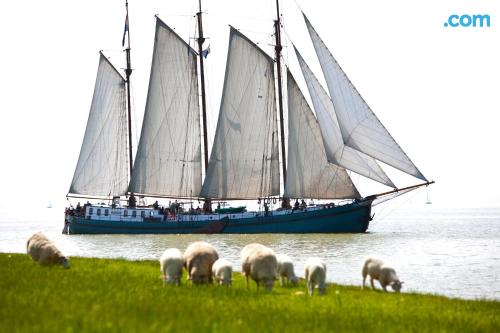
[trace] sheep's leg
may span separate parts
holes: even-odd
[[[373,290],[375,289],[374,282],[373,276],[372,278],[370,275],[370,280],[371,286]]]
[[[247,291],[249,288],[249,280],[247,279],[249,279],[248,275],[244,275],[246,276],[246,287]]]
[[[283,287],[285,284],[285,279],[282,275],[280,278],[280,285]]]
[[[383,288],[384,292],[388,292],[386,288],[386,285],[385,284],[381,284],[382,288]]]
[[[307,283],[308,292],[311,297],[313,295],[313,291],[314,289],[312,284],[309,280]]]
[[[366,265],[366,263],[363,267],[362,271],[363,283],[363,288],[364,290],[365,284],[366,278],[368,274],[367,268]]]

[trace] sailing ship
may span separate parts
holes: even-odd
[[[102,53],[86,130],[68,198],[100,199],[100,203],[89,203],[67,208],[63,233],[74,234],[130,233],[135,234],[236,233],[313,233],[366,232],[372,217],[372,205],[430,184],[392,137],[357,91],[305,15],[304,19],[326,80],[328,93],[296,48],[295,52],[313,104],[312,109],[288,68],[286,72],[288,127],[288,148],[285,147],[281,53],[281,28],[279,4],[276,0],[277,17],[274,22],[275,58],[270,56],[236,28],[231,26],[224,82],[217,125],[212,150],[208,155],[204,68],[202,13],[200,0],[198,14],[198,51],[194,49],[157,16],[156,21],[155,42],[144,118],[136,155],[133,162],[130,117],[130,38],[126,52],[127,66],[124,77]],[[392,188],[386,192],[362,197],[346,169]],[[378,160],[420,180],[419,184],[398,189],[379,165]],[[258,200],[261,210],[248,212],[245,207],[219,207],[230,200]],[[163,207],[157,202],[148,206],[142,202],[144,198],[171,200],[169,205]],[[185,208],[185,201],[203,201],[203,209]],[[306,204],[304,199],[322,200],[329,203]]]

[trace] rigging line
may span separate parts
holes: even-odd
[[[399,202],[399,204],[395,205],[393,209],[388,212],[380,218],[372,222],[371,225],[377,224],[379,222],[387,218],[387,216],[391,215],[396,209],[400,208],[403,204],[407,204],[410,200],[414,199],[419,192],[417,191],[415,191],[411,197],[406,197],[408,198],[404,201]],[[385,206],[387,207],[383,207],[379,213],[379,214],[384,212],[389,206]],[[398,197],[397,195],[394,199]]]
[[[258,31],[241,28],[236,29],[241,32],[246,32],[253,33],[257,34],[264,35],[267,37],[271,37],[275,35],[273,34],[275,33],[269,34],[268,30],[267,32]]]
[[[233,18],[250,20],[264,22],[268,22],[273,20],[273,18],[272,17],[266,18],[257,18],[244,16],[234,15],[220,14],[214,13],[216,14],[212,13],[210,14],[214,17],[218,17]]]

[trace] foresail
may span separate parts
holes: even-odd
[[[201,153],[196,52],[170,28],[157,17],[155,41],[148,93],[145,112],[140,139],[129,188],[130,192],[145,194],[178,197],[191,197],[198,196],[201,186]]]
[[[328,161],[388,186],[395,187],[395,186],[375,160],[371,157],[355,150],[345,145],[343,139],[337,119],[332,101],[304,60],[297,49],[294,47],[305,80],[311,97],[321,131],[322,136]]]
[[[128,180],[127,122],[125,81],[101,52],[93,97],[86,129],[78,161],[70,188],[68,193],[93,196],[118,196],[126,193]]]
[[[363,99],[325,45],[304,14],[304,18],[311,38],[324,74],[340,127],[343,139],[345,144],[376,159],[404,172],[425,181],[426,179],[392,137]]]
[[[346,198],[358,198],[360,195],[346,171],[342,168],[328,162],[319,125],[290,72],[287,74],[288,104],[288,127],[289,131],[288,144],[288,160],[287,179],[284,196],[292,198],[341,199]]]
[[[200,196],[208,198],[225,199],[253,199],[275,195],[279,195],[279,167],[277,126],[273,60],[247,38],[235,29],[231,27],[230,37],[224,85],[217,127],[207,173]]]

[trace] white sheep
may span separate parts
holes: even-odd
[[[327,271],[326,265],[322,259],[315,257],[313,257],[308,259],[305,263],[305,277],[307,285],[308,292],[311,297],[316,286],[320,295],[325,293],[326,286],[325,282],[326,278],[326,269]]]
[[[62,254],[52,242],[43,234],[43,233],[39,232],[34,234],[28,239],[27,244],[27,254],[31,256],[34,261],[36,261],[42,265],[54,265],[59,264],[66,268],[70,268],[70,262],[68,258]]]
[[[212,265],[218,258],[217,252],[213,246],[206,242],[199,241],[201,242],[195,242],[190,244],[184,253],[184,267],[186,268],[188,275],[188,280],[191,280],[195,284],[212,283]]]
[[[250,276],[257,284],[257,290],[262,283],[268,291],[271,292],[273,288],[275,280],[277,279],[277,270],[278,266],[276,256],[273,250],[261,244],[253,243],[244,247],[241,252],[242,273],[246,278],[246,285],[248,289],[248,280]]]
[[[362,270],[363,282],[363,289],[365,286],[365,282],[367,275],[370,275],[370,282],[373,290],[375,289],[373,280],[375,279],[379,281],[384,291],[387,292],[386,286],[390,285],[394,291],[399,292],[401,289],[404,282],[400,281],[396,273],[394,268],[386,264],[380,259],[372,257],[370,257],[365,260]]]
[[[160,269],[163,275],[163,280],[164,284],[169,283],[175,284],[179,286],[181,282],[183,264],[184,262],[182,253],[179,249],[175,248],[170,248],[165,250],[159,260],[160,262]]]
[[[215,281],[221,285],[231,285],[232,283],[232,272],[233,270],[231,262],[224,258],[220,258],[213,264],[212,269],[212,274]]]
[[[277,254],[278,268],[278,275],[280,279],[281,286],[286,285],[289,281],[293,286],[297,285],[299,279],[294,272],[294,266],[292,261],[290,257],[284,254]]]

